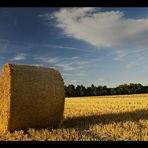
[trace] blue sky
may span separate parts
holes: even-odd
[[[99,85],[106,85],[109,87],[114,87],[120,84],[129,83],[140,83],[144,85],[148,85],[148,67],[147,69],[148,61],[147,59],[148,55],[148,8],[129,8],[120,7],[113,8],[109,7],[97,8],[83,7],[61,8],[52,7],[40,8],[17,8],[0,8],[0,69],[4,63],[29,64],[48,67],[54,67],[58,68],[62,75],[66,84],[75,84],[73,85],[81,84],[88,86],[92,84]]]

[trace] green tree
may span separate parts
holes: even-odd
[[[68,85],[68,86],[64,88],[66,89],[65,92],[67,97],[74,97],[75,95],[75,86],[71,84],[72,85]]]

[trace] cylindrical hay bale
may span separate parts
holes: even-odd
[[[0,76],[0,112],[1,110],[1,97],[2,93],[1,82],[1,73]]]
[[[2,104],[2,108],[0,118],[0,131],[12,131],[21,129],[32,128],[51,128],[59,126],[62,122],[63,118],[65,97],[64,94],[64,82],[60,74],[56,69],[52,68],[46,68],[34,66],[22,65],[9,64],[5,64],[2,68],[1,81],[2,95],[1,93]]]

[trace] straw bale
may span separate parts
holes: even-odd
[[[0,111],[1,109],[1,99],[2,91],[1,88],[2,90],[1,85],[1,74],[0,77]]]
[[[5,64],[2,68],[1,81],[1,90],[2,108],[0,118],[0,131],[12,131],[21,129],[34,128],[51,128],[59,126],[62,122],[63,118],[65,97],[64,94],[64,82],[60,73],[56,69],[52,68],[47,68],[34,66],[24,65],[9,64]]]

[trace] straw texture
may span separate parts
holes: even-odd
[[[64,94],[64,83],[62,78],[60,74],[56,69],[52,68],[46,68],[33,66],[23,65],[5,64],[2,69],[1,80],[1,92],[2,108],[0,118],[0,130],[3,131],[8,131],[6,130],[12,131],[21,129],[32,128],[51,128],[59,126],[63,120],[64,104],[65,99]]]

